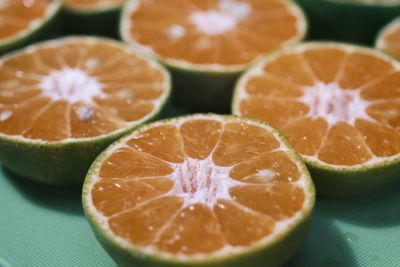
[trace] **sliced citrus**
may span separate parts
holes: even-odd
[[[99,34],[112,36],[116,37],[118,20],[122,6],[128,0],[65,0],[65,5],[67,24],[66,22],[67,31],[76,33]]]
[[[147,264],[174,265],[196,264],[207,266],[244,266],[257,263],[263,266],[278,266],[292,256],[305,234],[311,211],[314,204],[314,189],[307,170],[296,153],[275,129],[261,122],[230,116],[206,115],[192,115],[149,124],[118,141],[100,155],[93,164],[86,178],[83,190],[83,204],[85,212],[100,242],[118,263],[133,266],[143,266]]]
[[[290,1],[282,0],[211,0],[207,1],[199,0],[174,1],[154,0],[130,1],[124,9],[121,21],[121,35],[125,41],[151,54],[170,67],[173,72],[178,102],[187,106],[206,109],[217,107],[229,102],[232,86],[239,72],[244,70],[261,55],[271,52],[283,46],[299,42],[304,37],[306,30],[306,23],[303,14],[297,6]]]
[[[159,113],[169,95],[170,89],[169,75],[160,65],[133,52],[118,42],[105,39],[83,38],[67,38],[38,44],[2,58],[0,64],[0,159],[6,167],[23,176],[49,183],[71,183],[81,181],[91,162],[102,149],[124,133],[142,123],[151,119]]]
[[[382,53],[370,49],[336,43],[307,43],[278,53],[266,59],[243,75],[236,88],[232,113],[257,118],[269,122],[281,130],[309,165],[319,194],[327,196],[351,196],[361,193],[377,190],[399,177],[400,165],[400,93],[398,89],[400,78],[400,64]]]
[[[0,54],[4,53],[27,44],[45,35],[51,28],[61,8],[61,1],[57,0],[0,0]]]
[[[390,23],[382,29],[377,38],[375,45],[375,47],[388,54],[393,56],[398,59],[400,59],[400,18],[396,18]]]
[[[373,43],[377,33],[382,27],[400,13],[400,2],[397,0],[295,0],[304,10],[310,20],[310,36],[312,39],[335,40],[349,41],[371,45]]]

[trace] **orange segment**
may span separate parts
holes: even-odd
[[[386,126],[390,126],[398,130],[400,129],[400,102],[398,101],[388,101],[381,103],[372,105],[368,107],[366,111],[370,116]]]
[[[261,155],[250,159],[233,167],[229,174],[229,176],[241,182],[248,183],[278,183],[293,182],[298,180],[300,176],[300,173],[297,167],[294,163],[288,156],[285,152],[281,151],[277,151]]]
[[[138,136],[128,141],[127,144],[132,147],[139,151],[151,154],[152,155],[163,160],[176,163],[182,163],[184,159],[185,155],[184,154],[182,140],[177,127],[170,125],[172,126],[162,126],[153,128],[149,130],[143,132]]]
[[[37,0],[28,2],[23,0],[2,0],[0,7],[0,17],[2,18],[2,22],[0,24],[0,40],[4,40],[10,38],[12,38],[26,30],[33,25],[32,24],[38,20],[43,20],[47,12],[53,1],[43,0]]]
[[[78,38],[67,38],[40,44],[3,58],[0,63],[0,105],[6,114],[0,117],[0,133],[20,135],[33,140],[42,141],[59,142],[69,138],[91,138],[112,133],[124,128],[130,127],[154,116],[162,106],[169,93],[169,77],[165,70],[156,63],[148,60],[134,53],[119,43],[111,40],[85,37]],[[38,119],[30,121],[35,125],[18,126],[17,114],[35,114],[37,108],[35,104],[36,98],[46,99],[51,102],[51,108]],[[28,128],[32,130],[28,133],[24,133]],[[27,106],[28,101],[34,101]],[[27,123],[31,120],[27,117]]]
[[[233,246],[247,246],[257,241],[270,234],[274,230],[275,222],[270,217],[263,214],[254,212],[239,205],[234,202],[226,200],[219,200],[217,204],[214,207],[214,211],[221,226],[221,230],[229,244]]]
[[[326,139],[321,148],[318,154],[318,157],[325,162],[332,164],[341,165],[345,165],[349,166],[363,163],[371,159],[372,156],[368,148],[365,143],[363,136],[352,126],[345,123],[337,123],[330,129]]]
[[[222,131],[222,123],[218,122],[214,120],[196,120],[194,121],[189,121],[185,123],[180,127],[180,131],[182,136],[185,148],[185,153],[190,157],[201,160],[207,158],[216,145],[218,141]]]
[[[248,64],[262,54],[268,53],[281,47],[297,41],[303,38],[305,31],[305,19],[296,6],[289,2],[276,0],[265,1],[245,0],[241,1],[231,0],[216,0],[200,1],[196,0],[178,1],[166,1],[159,0],[153,1],[145,0],[127,5],[123,14],[123,37],[126,41],[151,48],[156,55],[167,60],[179,60],[198,65],[218,64],[227,66]],[[160,36],[164,39],[160,43]]]
[[[151,244],[163,227],[178,210],[182,205],[182,198],[170,196],[168,197],[162,197],[139,206],[131,210],[116,215],[109,220],[110,227],[113,233],[139,246],[146,246]]]
[[[381,157],[386,157],[395,155],[400,153],[400,139],[399,132],[394,129],[380,125],[380,124],[360,119],[356,121],[356,127],[364,137],[367,144],[375,155]]]
[[[243,115],[263,120],[269,122],[273,125],[277,127],[282,127],[288,124],[292,120],[297,118],[302,117],[308,113],[309,109],[308,105],[304,104],[299,101],[288,100],[284,101],[276,99],[272,99],[255,97],[250,97],[241,102],[240,109]],[[278,114],[281,116],[276,116]]]
[[[283,127],[282,130],[290,142],[298,152],[302,154],[311,156],[316,154],[320,147],[327,132],[328,128],[328,124],[325,119],[321,118],[311,118],[305,117],[295,120],[291,121],[287,126]]]
[[[303,91],[298,87],[287,83],[283,80],[277,79],[276,77],[269,75],[260,75],[252,77],[247,83],[246,91],[249,95],[268,97],[299,97],[303,95]]]
[[[210,208],[202,204],[193,204],[181,210],[165,229],[155,244],[158,249],[172,253],[182,253],[188,255],[199,253],[210,253],[218,250],[225,246],[226,242],[225,238],[221,231],[218,221]]]
[[[164,176],[170,174],[173,170],[170,165],[156,158],[134,150],[129,148],[124,147],[119,149],[107,159],[105,164],[101,167],[99,175],[102,178],[116,178],[139,177],[143,177]],[[136,164],[131,164],[132,161]]]
[[[65,101],[58,101],[52,103],[48,108],[41,113],[37,119],[33,121],[31,126],[28,131],[23,134],[24,137],[32,139],[42,139],[52,141],[56,141],[65,139],[70,136],[69,120],[70,105]],[[54,121],[51,125],[47,122]]]
[[[251,157],[279,148],[279,143],[268,131],[260,127],[250,125],[243,123],[227,123],[225,127],[219,142],[213,154],[213,160],[217,165],[224,166],[231,166]]]
[[[96,184],[92,193],[93,203],[97,210],[105,216],[110,216],[133,208],[143,202],[166,193],[172,188],[173,183],[170,179],[164,178],[135,178],[133,179],[103,179]],[[107,202],[103,200],[107,198]]]
[[[268,74],[276,76],[285,81],[300,85],[307,86],[313,86],[315,81],[314,78],[308,69],[305,61],[300,55],[296,54],[286,54],[288,55],[283,55],[278,58],[274,60],[264,67],[264,71]]]
[[[20,134],[27,130],[36,118],[44,110],[45,110],[50,101],[48,98],[42,97],[32,99],[31,101],[25,101],[23,105],[16,107],[0,107],[1,114],[0,127],[0,132],[10,135],[15,135]]]
[[[244,206],[261,213],[267,215],[277,221],[284,220],[292,216],[301,209],[305,199],[304,191],[298,185],[292,184],[288,185],[284,184],[278,184],[276,185],[250,185],[238,186],[231,188],[230,193],[233,199]]]
[[[342,74],[339,80],[339,85],[344,89],[355,89],[359,88],[365,84],[392,72],[395,70],[391,62],[388,62],[387,60],[371,54],[362,53],[358,52],[353,52],[349,57],[346,65],[343,70]]]
[[[371,100],[385,99],[400,98],[400,89],[398,85],[400,84],[400,72],[396,72],[392,74],[363,89],[361,93],[361,95],[364,99]]]
[[[327,49],[310,49],[306,50],[303,54],[304,59],[305,59],[318,80],[325,83],[330,83],[335,81],[339,72],[340,71],[344,61],[347,59],[348,54],[344,51],[339,49],[329,48]],[[325,63],[329,62],[329,64]]]

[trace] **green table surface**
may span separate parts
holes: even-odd
[[[41,185],[16,176],[5,169],[0,167],[0,267],[17,266],[41,267],[74,266],[117,266],[97,242],[83,214],[81,203],[81,188],[56,188]],[[310,266],[330,267],[339,266],[386,266],[393,267],[400,266],[400,188],[397,184],[384,193],[363,199],[340,201],[318,199],[309,235],[296,255],[285,267]]]

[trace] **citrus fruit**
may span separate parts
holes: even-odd
[[[279,0],[266,1],[262,0],[189,0],[185,1],[175,0],[168,1],[158,0],[132,0],[126,5],[123,11],[120,28],[123,40],[142,50],[154,56],[169,68],[172,73],[175,94],[174,98],[177,103],[196,110],[211,111],[221,111],[228,110],[234,83],[239,74],[246,69],[261,55],[271,52],[281,47],[299,42],[304,37],[306,30],[306,21],[300,9],[291,1]]]
[[[339,41],[339,40],[371,45],[374,41],[377,33],[382,27],[400,13],[400,2],[395,0],[330,0],[295,0],[303,9],[309,18],[310,24],[310,39],[334,40]]]
[[[72,33],[95,34],[115,37],[118,30],[118,21],[122,6],[128,0],[65,0],[65,9],[67,24],[66,22],[67,31]]]
[[[257,264],[261,266],[278,266],[292,256],[304,237],[314,203],[314,188],[308,172],[301,159],[277,130],[261,122],[230,116],[196,114],[157,122],[143,126],[116,142],[99,155],[90,168],[83,187],[83,205],[85,213],[98,239],[104,247],[119,264],[129,266],[186,266],[191,264],[207,266],[246,266],[242,264]]]
[[[256,118],[269,122],[282,131],[298,152],[302,155],[309,167],[319,195],[331,197],[344,197],[365,194],[381,189],[400,177],[400,92],[398,88],[400,80],[400,66],[398,62],[375,50],[339,43],[319,42],[303,44],[287,49],[265,59],[242,76],[236,87],[232,113]]]
[[[378,35],[375,45],[376,48],[379,49],[384,52],[395,57],[395,58],[400,59],[400,18],[395,18],[395,19],[383,28]]]
[[[133,52],[118,42],[99,38],[71,37],[34,45],[0,59],[0,161],[8,168],[19,175],[50,184],[69,184],[82,182],[89,166],[99,152],[120,136],[139,125],[154,118],[162,109],[170,93],[170,79],[168,74],[160,65]]]
[[[57,0],[0,0],[0,55],[12,50],[18,48],[49,35],[57,26],[57,22],[61,8],[61,1]]]

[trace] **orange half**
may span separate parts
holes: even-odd
[[[398,62],[375,50],[336,43],[308,43],[286,50],[268,58],[245,74],[237,85],[233,107],[234,113],[264,120],[279,128],[303,157],[310,162],[325,166],[346,168],[372,166],[385,162],[399,161],[400,155],[400,66]]]
[[[0,0],[0,43],[4,43],[24,36],[38,28],[47,20],[54,15],[59,8],[61,2],[58,0]]]
[[[140,1],[132,1],[125,6],[121,20],[121,33],[124,40],[156,56],[167,63],[177,67],[211,70],[241,70],[261,55],[271,52],[281,47],[298,42],[305,36],[306,24],[303,13],[293,2],[284,0],[194,0],[142,0]]]
[[[151,258],[155,261],[196,262],[229,259],[279,243],[295,231],[296,227],[309,216],[314,200],[314,190],[306,168],[279,133],[268,125],[241,118],[212,115],[194,115],[154,123],[143,127],[117,142],[100,155],[91,168],[84,184],[83,201],[86,214],[102,242],[110,243],[118,250],[124,250],[134,258]],[[293,252],[288,252],[283,258],[290,257]],[[294,243],[283,249],[292,248]]]
[[[1,59],[0,64],[0,135],[9,136],[31,140],[37,142],[59,142],[90,138],[112,134],[137,125],[151,118],[161,110],[169,94],[170,88],[169,74],[158,64],[132,52],[118,42],[105,39],[83,38],[67,38],[35,45]]]

